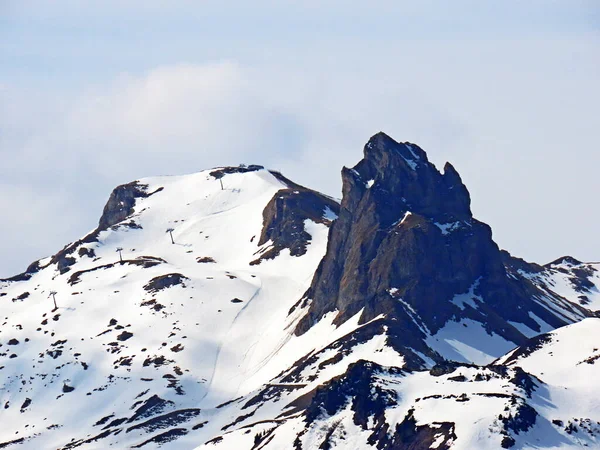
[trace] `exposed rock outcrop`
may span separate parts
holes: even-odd
[[[184,281],[189,279],[183,275],[179,273],[171,273],[169,274],[163,275],[156,277],[152,279],[144,286],[144,290],[151,293],[155,293],[167,288],[178,285],[183,285]]]
[[[148,186],[135,181],[130,183],[119,186],[113,190],[105,207],[99,221],[98,230],[104,230],[124,220],[133,214],[135,204],[137,198],[146,198],[161,190],[161,188],[151,193],[147,193]]]
[[[382,132],[369,139],[364,149],[364,157],[353,169],[342,169],[343,193],[339,217],[330,228],[327,252],[316,272],[302,305],[310,309],[295,331],[303,334],[327,312],[338,311],[335,323],[340,324],[362,310],[361,323],[383,315],[398,336],[419,336],[424,339],[426,330],[433,335],[450,320],[460,317],[480,322],[488,332],[493,332],[516,344],[523,344],[527,338],[508,321],[522,323],[537,331],[540,327],[527,313],[532,312],[554,328],[570,323],[564,315],[551,313],[535,300],[545,294],[526,278],[509,277],[505,266],[507,258],[492,239],[492,233],[489,226],[473,218],[470,208],[470,196],[457,171],[448,162],[441,174],[428,159],[424,151],[414,144],[398,143]],[[455,296],[467,293],[478,300],[477,307],[461,307],[452,301]],[[584,317],[590,312],[575,305],[568,305],[569,312]],[[518,265],[516,259],[508,261]]]
[[[256,260],[250,264],[259,264],[262,260],[275,258],[285,248],[289,249],[291,256],[300,256],[306,253],[307,246],[312,237],[305,229],[304,222],[310,220],[316,223],[331,224],[333,218],[339,214],[339,204],[329,197],[291,182],[277,172],[271,172],[278,178],[288,184],[289,188],[279,190],[263,210],[263,228],[258,245],[264,245],[271,240],[271,246]]]
[[[218,168],[210,172],[210,175],[217,179],[223,178],[226,174],[243,173],[252,172],[265,169],[260,165],[249,165],[247,166],[243,165],[238,166],[230,166]]]

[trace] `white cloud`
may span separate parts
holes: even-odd
[[[250,63],[223,61],[163,65],[149,70],[119,74],[87,85],[48,92],[30,83],[6,82],[0,87],[1,206],[11,219],[0,222],[0,276],[15,274],[34,259],[53,252],[93,228],[111,189],[118,184],[149,175],[184,173],[223,164],[256,163],[283,170],[290,178],[334,195],[339,194],[339,171],[342,165],[353,165],[360,159],[362,146],[371,134],[383,129],[398,140],[408,140],[423,146],[437,165],[451,159],[472,192],[475,215],[491,224],[500,245],[523,257],[544,261],[566,252],[585,259],[600,258],[594,224],[600,216],[591,206],[598,190],[599,155],[590,146],[599,139],[594,115],[600,99],[596,85],[598,64],[592,57],[599,38],[588,35],[552,39],[388,42],[380,47],[366,41],[325,41],[318,47],[304,47],[283,58]]]

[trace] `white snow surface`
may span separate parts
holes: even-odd
[[[405,222],[407,218],[411,216],[413,214],[409,211],[406,211],[402,217],[402,218],[398,220],[391,225],[391,227],[394,227],[400,225]]]
[[[479,284],[480,280],[478,278],[475,282],[466,293],[460,294],[455,295],[451,302],[463,310],[467,307],[471,307],[473,309],[478,309],[478,305],[475,301],[484,302],[481,296],[475,294],[475,290],[476,290]]]
[[[325,250],[328,227],[306,220],[305,229],[313,237],[304,256],[292,257],[286,249],[274,260],[263,260],[259,265],[249,265],[268,244],[260,248],[256,246],[262,229],[262,210],[278,190],[287,187],[265,170],[227,175],[223,178],[224,191],[208,171],[182,176],[140,179],[150,193],[163,188],[147,198],[137,199],[133,220],[141,229],[119,226],[100,233],[98,242],[83,245],[96,253],[94,258],[73,253],[76,263],[62,276],[54,264],[34,275],[29,281],[0,284],[3,322],[0,332],[0,422],[0,442],[26,438],[19,448],[60,448],[72,439],[90,438],[92,432],[101,433],[101,427],[90,426],[104,417],[130,417],[132,405],[156,394],[180,408],[200,408],[207,416],[220,403],[247,394],[268,381],[300,357],[290,348],[301,344],[302,352],[313,350],[310,337],[290,340],[293,328],[287,313],[305,291]],[[177,272],[186,277],[183,283],[151,294],[143,288],[153,277]],[[122,448],[147,439],[150,435],[134,430],[100,441],[99,448],[106,448],[113,439]],[[165,261],[147,269],[129,262],[145,255]],[[58,310],[54,313],[49,291],[56,291]],[[72,286],[67,280],[76,272],[86,270]],[[147,358],[165,357],[163,366],[148,362]],[[175,378],[185,395],[167,386]],[[116,249],[121,247],[125,264],[119,264]],[[198,258],[211,257],[215,262],[197,263]],[[173,227],[174,245],[165,231]],[[28,291],[25,300],[9,301]],[[21,407],[28,399],[34,400],[20,413]],[[75,388],[72,392],[63,392],[63,385]],[[184,438],[180,448],[190,448]],[[123,340],[125,331],[133,335]],[[108,326],[112,318],[117,325]],[[13,338],[18,344],[7,344]]]
[[[481,323],[468,319],[462,319],[459,321],[449,321],[445,326],[432,336],[429,336],[426,341],[430,347],[448,359],[466,363],[473,363],[483,365],[487,364],[496,359],[496,355],[503,354],[514,348],[515,344],[494,333],[491,334],[486,331]]]
[[[441,231],[443,235],[447,235],[454,231],[455,231],[461,228],[465,225],[470,226],[469,222],[463,221],[457,221],[453,222],[447,223],[442,223],[434,222],[434,226],[435,224]]]

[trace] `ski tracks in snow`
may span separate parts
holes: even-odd
[[[242,314],[244,313],[253,301],[253,300],[257,298],[262,289],[262,278],[257,278],[259,283],[254,293],[241,309],[239,310],[230,324],[227,331],[224,336],[223,340],[218,344],[215,357],[215,362],[213,366],[211,375],[210,376],[210,380],[206,388],[206,391],[199,401],[200,405],[211,393],[211,389],[214,383],[215,377],[218,371],[221,353],[230,343],[232,333],[231,333]],[[237,277],[250,284],[254,284],[253,282],[248,279],[244,276],[242,277],[239,272],[234,272]],[[248,351],[256,345],[255,341],[244,355],[244,361]],[[246,273],[242,274],[246,276]]]

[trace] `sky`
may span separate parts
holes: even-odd
[[[599,261],[600,123],[600,3],[596,0],[396,1],[164,1],[0,0],[0,279],[23,271],[31,261],[50,255],[94,229],[113,187],[146,176],[184,174],[222,165],[261,164],[283,172],[290,179],[339,198],[341,167],[356,164],[369,137],[381,130],[398,140],[419,144],[438,167],[450,160],[460,173],[471,194],[474,216],[491,225],[498,245],[527,260],[545,263],[567,254],[586,261]]]

